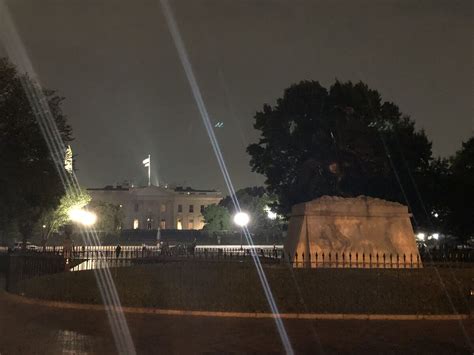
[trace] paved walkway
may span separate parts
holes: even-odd
[[[349,353],[354,354],[383,353],[472,354],[474,350],[470,349],[457,321],[339,321],[285,320],[285,325],[296,353]],[[115,349],[104,311],[93,311],[67,310],[17,303],[0,290],[0,354],[115,354]],[[127,314],[127,318],[138,354],[166,353],[239,352],[263,352],[279,353],[283,351],[272,319],[243,319]],[[463,324],[472,343],[474,337],[474,320],[465,320]]]

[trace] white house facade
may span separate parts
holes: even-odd
[[[197,190],[190,188],[184,188],[180,187],[172,188],[152,186],[142,187],[114,186],[107,186],[103,188],[91,188],[87,189],[91,196],[93,201],[100,201],[110,203],[119,206],[123,209],[124,220],[123,220],[122,229],[175,229],[192,230],[202,229],[204,225],[202,211],[206,206],[219,203],[222,198],[221,192],[213,190]]]

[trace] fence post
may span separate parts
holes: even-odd
[[[371,269],[372,267],[372,255],[373,254],[369,253],[369,263]]]
[[[5,277],[6,275],[5,284],[5,289],[7,292],[10,291],[11,279],[10,271],[11,269],[11,263],[12,257],[10,253],[7,254],[6,267],[6,272]]]
[[[329,257],[329,268],[333,267],[332,266],[331,256],[331,252],[330,251],[328,255]]]
[[[406,268],[406,254],[403,254],[403,258],[404,268]]]
[[[325,255],[323,251],[322,256],[322,266],[324,269],[325,265]]]
[[[377,251],[376,256],[376,268],[379,268],[379,255]]]
[[[343,263],[342,264],[344,269],[345,267],[345,254],[343,251],[342,256]]]
[[[315,256],[315,266],[317,269],[318,265],[318,254],[316,251]]]
[[[413,257],[411,252],[410,255],[410,268],[413,268]]]
[[[365,254],[364,252],[362,256],[363,262],[363,268],[365,268]]]

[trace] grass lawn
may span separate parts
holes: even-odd
[[[281,312],[406,314],[449,314],[455,311],[466,314],[470,312],[470,292],[474,275],[474,268],[456,269],[438,269],[441,279],[434,268],[406,270],[382,269],[290,269],[282,265],[272,265],[264,268],[278,307]],[[181,262],[138,266],[110,269],[123,305],[173,309],[261,312],[270,312],[255,268],[251,263],[211,263],[186,261]],[[19,282],[14,292],[36,298],[83,303],[102,303],[93,271],[81,271],[44,276]]]

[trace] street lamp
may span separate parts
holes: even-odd
[[[97,215],[95,213],[82,209],[76,208],[72,208],[69,212],[69,217],[71,221],[81,224],[85,226],[91,226],[96,223],[97,219]]]
[[[95,224],[97,220],[97,216],[95,213],[76,206],[71,208],[68,212],[68,216],[71,221],[84,226],[89,227]],[[74,248],[71,240],[73,228],[73,224],[65,224],[65,236],[63,250],[63,256],[66,261],[66,270],[69,270],[70,264],[70,260],[73,256]]]
[[[45,232],[46,226],[44,223],[42,226],[42,248],[43,252],[45,252],[46,246],[46,236]]]
[[[248,225],[250,219],[248,214],[242,211],[235,214],[233,219],[234,223],[240,227],[241,227],[240,235],[241,249],[242,251],[242,229]]]

